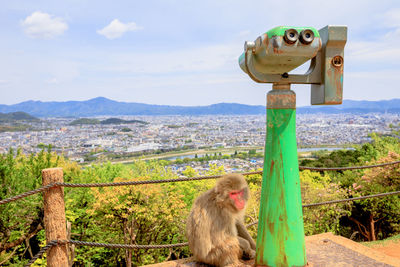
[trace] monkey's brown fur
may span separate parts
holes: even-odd
[[[243,176],[239,174],[228,174],[218,180],[216,186],[201,195],[195,200],[190,214],[187,220],[186,235],[188,239],[189,245],[196,261],[218,266],[236,265],[240,264],[239,259],[244,256],[251,259],[255,257],[255,243],[249,234],[243,223],[245,207],[241,210],[236,207],[234,201],[229,197],[229,193],[234,191],[243,190],[243,196],[246,203],[249,197],[249,190],[246,182]]]

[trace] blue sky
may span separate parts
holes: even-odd
[[[40,0],[3,1],[0,5],[0,89],[1,95],[0,104],[13,104],[28,100],[54,101],[81,100],[102,96],[119,101],[175,105],[205,105],[224,102],[265,105],[266,94],[272,85],[255,83],[239,69],[237,59],[242,52],[244,40],[254,40],[262,33],[278,25],[312,26],[318,29],[330,25],[348,25],[348,39],[345,52],[344,99],[375,100],[400,98],[400,1],[341,1],[288,1],[243,1],[211,0],[193,1],[185,0],[108,1],[68,0],[60,1]],[[310,105],[310,86],[292,85],[297,95],[298,106]]]

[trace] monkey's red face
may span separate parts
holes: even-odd
[[[239,190],[241,191],[231,191],[229,194],[229,198],[233,200],[236,208],[239,210],[241,210],[245,207],[246,201],[244,197],[244,190]]]

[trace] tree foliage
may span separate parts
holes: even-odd
[[[179,242],[183,242],[183,237],[180,233],[184,232],[184,220],[186,213],[181,211],[186,209],[186,205],[182,200],[182,196],[175,192],[166,190],[162,185],[156,184],[149,185],[128,186],[101,188],[93,188],[92,193],[95,199],[93,206],[86,211],[96,223],[96,231],[99,235],[95,238],[101,242],[108,243],[139,244],[169,244]],[[103,265],[112,265],[113,261],[123,262],[130,266],[132,256],[136,264],[147,264],[162,261],[170,257],[166,251],[161,251],[161,253],[150,253],[146,250],[135,250],[131,251],[127,250],[122,256],[120,251],[110,262],[106,257],[102,257],[105,261],[96,263]],[[133,179],[117,178],[113,182],[121,182],[135,180],[148,180],[145,178]]]
[[[0,266],[5,259],[11,258],[9,262],[18,266],[21,262],[14,260],[13,255],[18,255],[25,263],[25,258],[29,258],[39,250],[37,236],[43,228],[43,200],[41,194],[36,194],[21,200],[2,205],[0,205]],[[42,183],[41,178],[41,170],[47,168],[59,166],[64,168],[67,173],[77,169],[76,164],[67,161],[54,153],[50,153],[51,148],[49,145],[47,153],[43,150],[35,155],[26,156],[19,151],[14,152],[11,148],[7,154],[0,154],[0,199],[8,198],[40,187]],[[68,180],[70,176],[67,174],[64,180]]]
[[[301,191],[303,204],[307,204],[318,203],[332,200],[343,199],[347,197],[345,189],[341,188],[339,183],[333,183],[330,177],[326,172],[323,176],[317,172],[312,172],[308,170],[300,172]],[[307,208],[303,208],[305,234],[310,235],[328,232],[339,233],[340,227],[339,221],[343,216],[351,214],[345,207],[351,204],[334,204],[332,205],[326,205]]]
[[[351,215],[348,219],[347,225],[351,226],[354,232],[360,233],[359,239],[363,239],[369,241],[386,238],[396,233],[400,232],[400,195],[380,198],[374,198],[356,201],[354,203],[351,210]],[[388,166],[371,169],[366,170],[362,176],[353,180],[353,184],[348,189],[348,194],[354,197],[376,194],[385,192],[400,191],[400,165],[390,165]],[[378,164],[400,160],[400,155],[394,152],[389,152],[387,156],[380,158],[376,163]]]

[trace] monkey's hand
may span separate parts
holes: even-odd
[[[247,250],[249,251],[244,251],[243,254],[243,259],[250,260],[255,258],[256,254],[255,250]]]
[[[254,250],[256,249],[256,244],[251,236],[242,222],[237,220],[236,223],[237,230],[238,232],[238,236],[243,238],[247,240],[249,243],[251,248]]]
[[[227,265],[223,266],[225,267],[250,267],[254,265],[249,265],[242,262],[236,262],[238,263],[234,263]]]
[[[243,238],[238,236],[239,243],[241,251],[242,257],[242,258],[248,260],[246,259],[251,259],[255,258],[255,250],[251,248],[250,244],[247,240]]]

